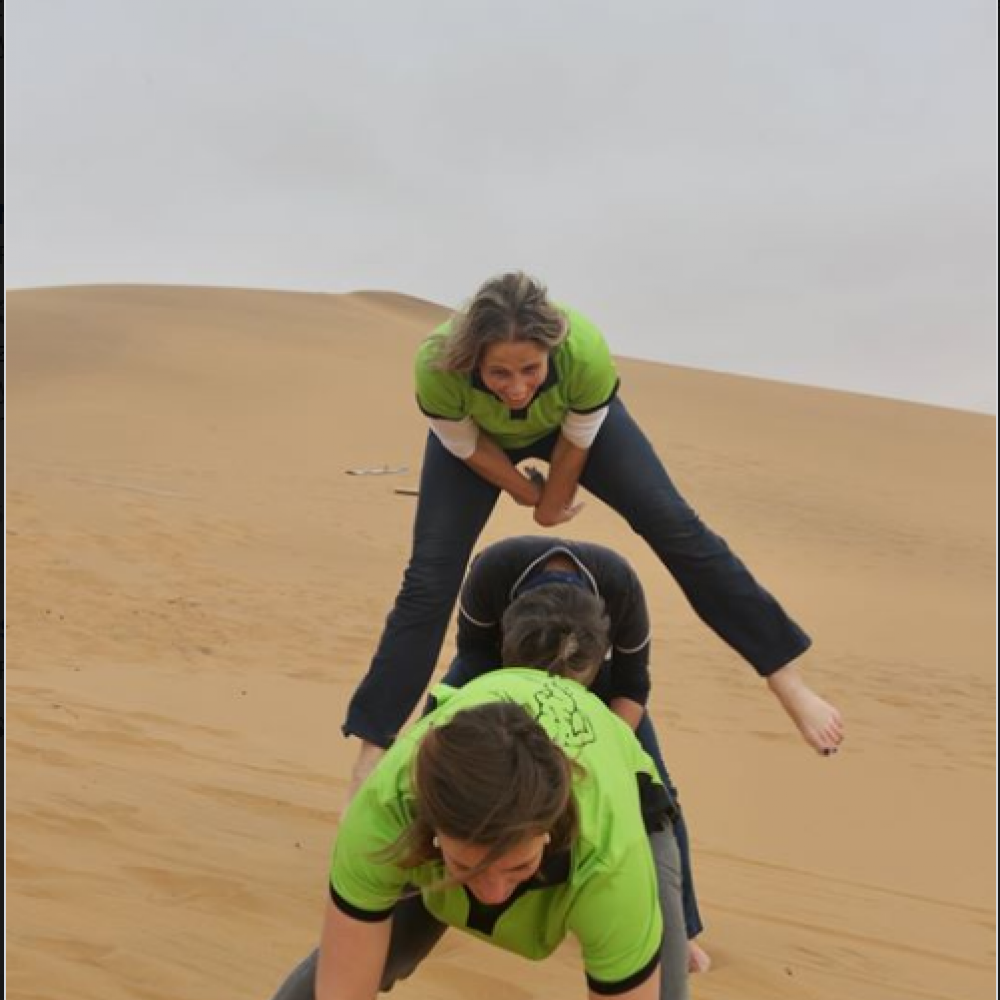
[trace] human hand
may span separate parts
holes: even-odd
[[[706,973],[710,970],[712,961],[710,956],[694,938],[690,938],[687,943],[688,949],[688,974]]]
[[[551,510],[540,505],[535,507],[534,520],[540,527],[552,527],[566,523],[576,517],[585,506],[585,502],[579,502]]]

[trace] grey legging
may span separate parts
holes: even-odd
[[[660,1000],[689,1000],[687,969],[687,938],[681,900],[681,875],[679,853],[671,830],[650,833],[650,840],[656,864],[660,899],[663,913],[664,935],[661,951],[661,977]],[[380,986],[380,991],[389,991],[396,982],[409,976],[430,952],[447,929],[426,910],[419,895],[404,898],[394,910],[390,944]],[[319,952],[314,951],[296,967],[275,994],[273,1000],[315,1000],[314,987]]]

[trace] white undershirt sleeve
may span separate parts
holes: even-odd
[[[460,420],[430,419],[430,427],[432,431],[446,449],[458,458],[464,461],[471,457],[476,449],[480,429],[470,416],[466,416]]]
[[[591,447],[608,413],[608,406],[588,413],[568,412],[561,426],[561,433],[575,446],[585,450]]]

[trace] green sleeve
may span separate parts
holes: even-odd
[[[445,331],[439,329],[422,344],[417,353],[414,368],[417,402],[423,413],[428,417],[452,420],[460,420],[469,414],[469,379],[460,373],[439,371],[432,366]]]
[[[405,824],[381,802],[373,789],[363,786],[344,814],[333,849],[330,868],[330,887],[337,902],[363,914],[380,915],[389,912],[401,896],[407,881],[405,871],[387,861],[378,859],[376,855],[395,841]]]
[[[568,388],[567,399],[569,409],[575,412],[584,413],[596,410],[608,404],[615,396],[619,382],[618,375],[609,347],[602,333],[594,324],[575,311],[567,310],[570,320],[570,333],[560,351],[566,352],[563,361]]]
[[[574,905],[570,916],[569,927],[579,941],[587,977],[599,983],[610,985],[623,982],[647,969],[658,955],[662,940],[663,926],[654,864],[651,851],[646,840],[622,855],[614,870],[592,878]]]

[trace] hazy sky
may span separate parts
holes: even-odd
[[[333,291],[392,289],[454,306],[468,298],[485,278],[506,269],[527,269],[604,327],[615,353],[996,413],[996,4],[986,0],[271,0],[17,0],[5,7],[13,45],[5,98],[5,194],[11,194],[12,253],[6,288],[83,283],[168,283]]]

